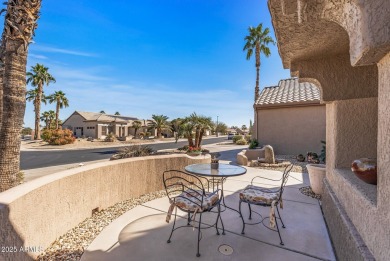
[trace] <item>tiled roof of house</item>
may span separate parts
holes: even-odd
[[[290,79],[280,80],[278,86],[265,87],[260,94],[258,99],[255,104],[257,105],[264,106],[287,105],[311,103],[320,103],[320,91],[318,87],[311,83],[306,82],[300,83],[298,82],[298,78],[292,78]]]
[[[125,122],[131,120],[138,120],[137,118],[133,117],[124,116],[120,115],[112,115],[101,113],[86,112],[76,111],[79,114],[87,121],[94,121],[111,122],[115,121],[117,122],[121,121]]]

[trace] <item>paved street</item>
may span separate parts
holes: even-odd
[[[68,164],[85,162],[108,159],[112,155],[122,147],[116,147],[112,148],[89,149],[75,150],[55,150],[51,151],[47,150],[43,151],[21,151],[21,169],[24,170],[40,168]],[[149,144],[147,145],[156,150],[171,149],[181,147],[188,144],[185,140],[177,143],[171,142],[167,143]],[[212,138],[204,139],[201,144],[205,145],[220,142],[226,140],[226,136],[224,137]]]

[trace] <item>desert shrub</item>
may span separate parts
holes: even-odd
[[[180,151],[186,151],[190,148],[188,147],[190,146],[186,145],[177,149]]]
[[[22,184],[24,181],[25,176],[23,171],[19,171],[16,175],[16,180],[17,184]]]
[[[53,130],[44,130],[41,136],[43,140],[47,142],[51,145],[63,145],[70,144],[74,143],[75,139],[71,130],[67,129],[57,129]]]
[[[151,132],[146,132],[145,135],[146,136],[148,137],[151,136]]]
[[[135,145],[131,145],[133,146],[126,147],[118,151],[118,153],[113,156],[113,158],[118,159],[128,158],[135,157],[139,157],[151,155],[155,153],[155,151],[151,148],[147,146]]]
[[[236,143],[238,145],[246,145],[247,143],[247,141],[246,140],[242,138],[242,139],[237,140]]]
[[[28,127],[24,128],[23,128],[21,132],[22,135],[31,135],[32,133],[32,129]]]
[[[145,135],[145,133],[144,132],[140,132],[138,135],[141,137],[144,137]]]
[[[113,142],[117,140],[115,135],[112,133],[111,133],[107,135],[105,139],[106,142]]]
[[[52,130],[49,129],[45,129],[41,132],[41,136],[42,140],[47,142],[51,139],[52,135]]]
[[[234,137],[233,135],[232,141],[233,139],[233,143],[235,143],[239,140],[243,139],[243,136],[241,135],[235,135]]]
[[[248,143],[251,142],[251,135],[246,134],[244,137],[244,138]]]
[[[257,140],[256,139],[252,139],[249,144],[249,149],[256,149],[254,148],[258,147],[259,144]]]

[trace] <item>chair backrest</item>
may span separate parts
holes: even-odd
[[[168,197],[170,201],[174,201],[174,198],[181,196],[183,192],[190,193],[193,197],[186,197],[186,199],[191,201],[194,204],[201,208],[205,194],[204,186],[201,179],[194,175],[178,170],[167,170],[169,171],[164,171],[163,176],[163,181],[166,192]]]
[[[286,184],[290,173],[293,167],[293,164],[291,164],[289,165],[285,168],[283,173],[281,186],[280,188],[279,201],[282,196],[284,189],[284,188]]]

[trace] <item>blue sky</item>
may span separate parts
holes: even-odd
[[[249,121],[253,116],[253,100],[255,81],[255,71],[254,60],[247,61],[242,50],[248,26],[256,26],[261,22],[273,32],[270,15],[265,0],[170,0],[160,1],[142,0],[128,1],[120,0],[115,2],[70,0],[65,4],[54,0],[43,0],[41,16],[34,41],[30,46],[27,71],[38,62],[50,68],[49,72],[56,78],[57,82],[44,88],[46,95],[58,90],[65,92],[70,102],[70,107],[62,110],[59,118],[64,119],[76,110],[98,112],[102,110],[112,114],[118,111],[123,115],[134,116],[140,118],[150,118],[152,114],[163,114],[173,118],[186,116],[193,112],[211,117],[230,125],[249,125]],[[268,59],[262,58],[261,75],[261,87],[278,84],[279,79],[289,78],[289,71],[283,69],[276,45],[271,47],[272,56]],[[25,125],[33,128],[34,120],[33,104],[29,102],[26,109]],[[54,104],[43,105],[41,111],[56,109]]]

